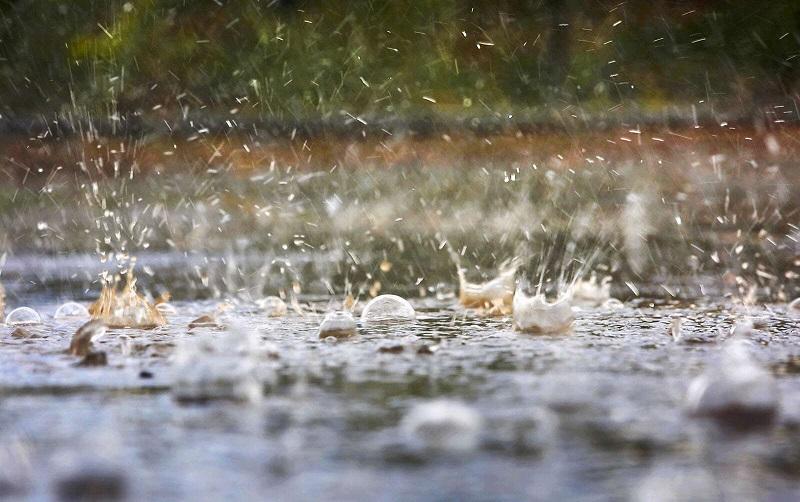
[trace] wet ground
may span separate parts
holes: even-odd
[[[535,336],[514,332],[509,318],[486,319],[457,307],[455,298],[411,299],[419,315],[413,324],[359,327],[358,336],[340,341],[320,340],[316,331],[323,314],[338,301],[317,296],[300,297],[307,313],[269,319],[251,300],[236,300],[220,311],[220,300],[176,301],[167,326],[153,330],[112,330],[93,345],[108,355],[108,366],[84,367],[64,352],[81,320],[55,321],[52,314],[64,300],[92,298],[81,281],[63,280],[50,296],[30,288],[30,271],[9,284],[8,309],[25,304],[40,312],[44,323],[15,336],[13,327],[0,327],[0,495],[46,500],[92,494],[135,499],[406,500],[553,500],[798,500],[800,489],[800,321],[788,317],[784,303],[745,308],[722,299],[692,303],[640,298],[629,299],[621,310],[588,309],[579,311],[571,334]],[[757,320],[752,354],[776,377],[780,391],[779,414],[772,424],[743,431],[689,415],[684,401],[689,381],[716,359],[734,321],[748,314]],[[258,348],[251,357],[264,399],[248,402],[224,400],[181,402],[174,397],[175,355],[183,342],[204,337],[223,339],[245,332],[256,336]],[[478,413],[482,421],[476,447],[453,453],[423,450],[403,432],[402,419],[416,404],[440,398],[460,400]],[[221,327],[187,328],[192,319],[214,312]],[[683,317],[684,340],[676,343],[668,333],[673,316]],[[62,261],[57,275],[68,278],[78,273]]]

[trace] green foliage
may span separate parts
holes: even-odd
[[[800,4],[788,0],[756,3],[740,1],[662,1],[625,3],[603,8],[594,3],[546,0],[482,2],[447,0],[258,1],[186,0],[8,0],[0,5],[0,58],[0,92],[2,113],[49,112],[77,108],[96,113],[150,113],[160,110],[230,112],[277,118],[339,115],[411,115],[433,111],[469,115],[534,107],[556,100],[602,108],[630,100],[643,106],[714,99],[723,106],[798,91],[800,51]]]

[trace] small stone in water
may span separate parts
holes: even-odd
[[[338,311],[329,313],[325,316],[319,328],[319,338],[325,338],[331,336],[338,338],[348,337],[356,334],[356,323],[351,313],[346,311]]]
[[[410,303],[406,300],[396,295],[387,294],[378,296],[370,301],[365,307],[361,315],[362,323],[398,322],[407,321],[412,321],[416,319],[416,314]]]
[[[281,317],[287,314],[287,305],[282,299],[276,296],[270,296],[263,299],[258,302],[259,306],[264,310],[268,317]]]
[[[14,326],[35,325],[41,323],[41,318],[37,312],[28,307],[20,307],[15,309],[8,314],[5,321],[7,325]]]
[[[748,426],[770,423],[776,415],[779,403],[778,388],[773,376],[759,365],[748,352],[749,342],[739,339],[732,339],[725,344],[720,360],[704,373],[693,380],[688,390],[687,399],[690,411],[697,415],[708,416],[733,425]]]
[[[467,452],[476,448],[482,424],[482,420],[479,414],[471,408],[457,401],[443,400],[438,400],[415,405],[408,414],[402,419],[401,427],[409,441],[414,445],[424,449],[445,452]]]
[[[100,320],[96,319],[88,322],[81,326],[72,337],[71,343],[69,349],[69,354],[77,356],[85,356],[89,354],[91,350],[92,340],[104,335],[107,329],[105,324]]]
[[[417,354],[422,355],[432,355],[436,353],[439,349],[440,347],[439,345],[435,345],[425,344],[418,348],[417,353]]]
[[[32,336],[31,332],[21,327],[17,327],[11,334],[12,337],[17,338],[28,338]]]
[[[189,323],[188,327],[191,329],[199,327],[217,327],[219,326],[216,320],[213,316],[209,315],[202,315]]]
[[[54,314],[54,320],[84,319],[90,317],[90,314],[87,308],[82,305],[75,302],[67,302],[59,307]]]
[[[139,374],[139,378],[144,379],[151,379],[155,376],[154,375],[151,371],[146,370],[142,370]]]

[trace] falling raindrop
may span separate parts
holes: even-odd
[[[520,330],[525,332],[547,334],[567,332],[572,325],[574,318],[569,298],[565,296],[552,303],[548,303],[543,294],[538,294],[529,298],[522,290],[518,290],[514,296],[513,309],[514,324]]]

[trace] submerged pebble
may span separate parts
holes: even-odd
[[[336,311],[327,314],[320,325],[319,330],[319,337],[324,338],[331,336],[339,338],[349,337],[355,335],[357,331],[356,326],[356,322],[351,313],[346,311]]]
[[[467,452],[473,450],[477,447],[482,424],[482,419],[476,411],[461,402],[448,400],[437,400],[415,405],[402,420],[401,427],[407,439],[412,446],[440,452]]]
[[[361,315],[362,323],[399,322],[408,321],[412,321],[416,319],[416,314],[410,303],[406,300],[396,295],[387,294],[378,296],[370,301],[365,307]]]
[[[777,385],[772,375],[757,362],[749,352],[751,343],[740,339],[731,339],[723,346],[720,358],[702,374],[694,379],[688,389],[687,400],[690,411],[695,415],[709,416],[734,425],[749,426],[771,422],[778,410],[779,398]]]
[[[532,333],[548,334],[565,332],[571,327],[574,320],[574,316],[568,297],[564,297],[552,303],[547,302],[544,295],[540,294],[530,297],[519,289],[514,296],[513,313],[514,324],[519,330]]]
[[[20,326],[41,324],[41,318],[36,311],[28,307],[20,307],[10,312],[4,322],[9,326]]]
[[[89,319],[90,314],[87,308],[80,304],[75,302],[67,302],[59,307],[54,314],[54,319],[58,321],[81,319]]]

